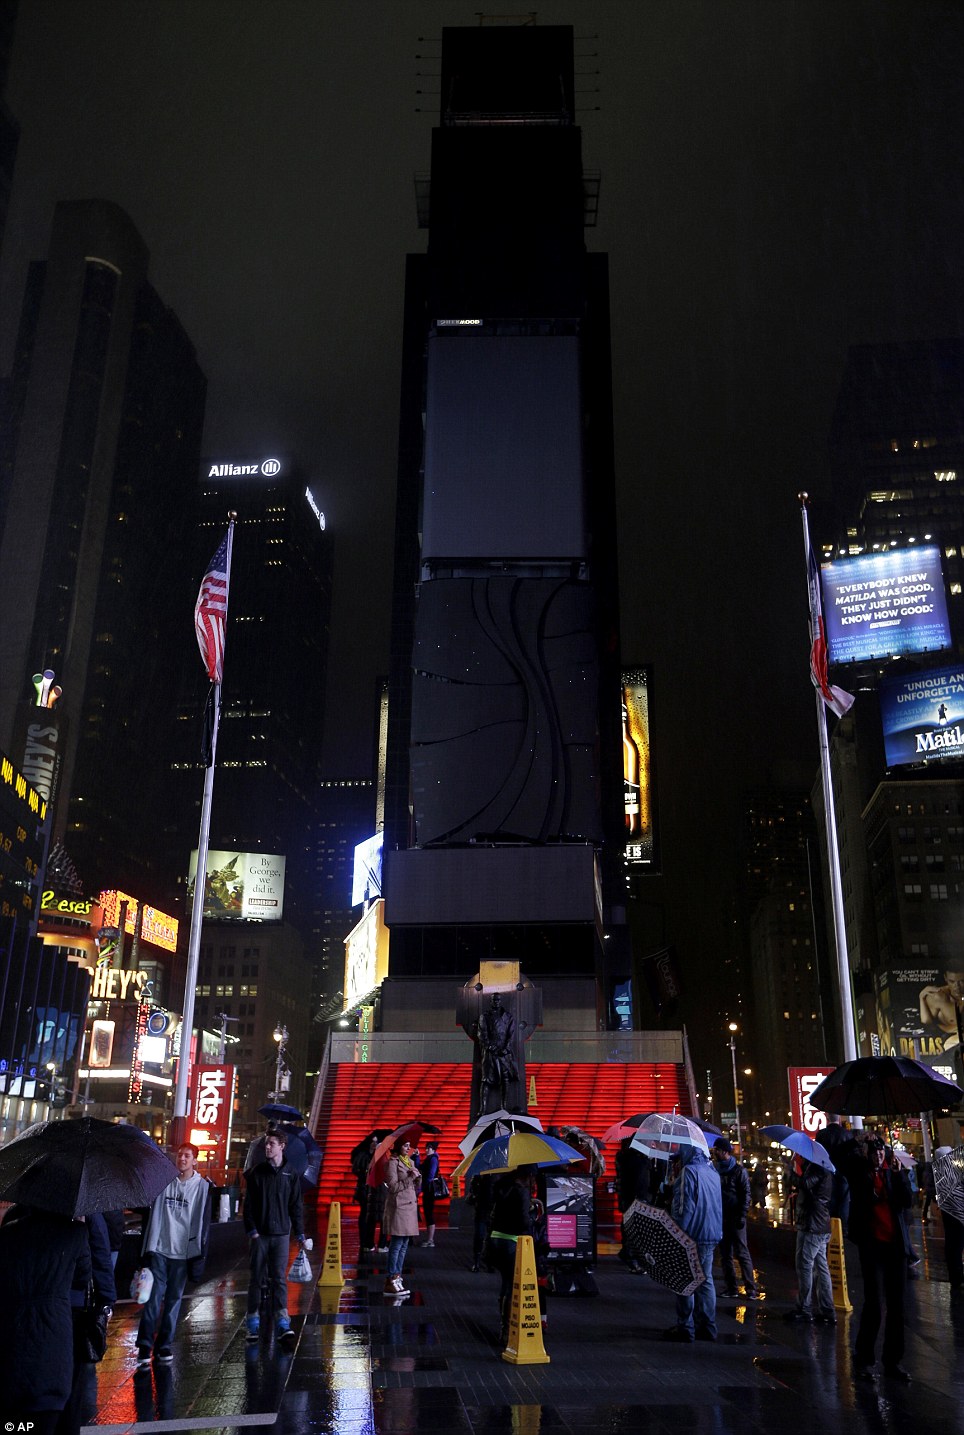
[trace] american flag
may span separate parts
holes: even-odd
[[[828,657],[822,606],[819,570],[811,547],[808,527],[806,532],[806,553],[807,561],[810,617],[811,649],[810,665],[812,682],[827,706],[838,717],[843,717],[854,703],[854,697],[840,688],[830,684],[828,674]]]
[[[201,656],[211,683],[221,684],[223,676],[223,670],[228,593],[229,542],[231,533],[229,529],[208,566],[201,584],[195,608],[195,628]]]

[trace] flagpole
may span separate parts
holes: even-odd
[[[830,880],[843,1043],[844,1061],[856,1060],[857,1052],[851,978],[846,932],[835,806],[833,794],[825,700],[821,692],[815,689],[818,735],[825,817],[825,827]],[[806,560],[809,568],[811,550],[807,513],[808,493],[798,494],[801,507]],[[818,616],[810,603],[811,640],[818,631]],[[862,1124],[857,1117],[854,1124]]]
[[[197,862],[182,1011],[180,1055],[178,1061],[170,1139],[175,1146],[187,1140],[188,1084],[199,956],[202,928],[217,742],[220,713],[221,683],[214,683],[209,700],[213,705],[208,766],[205,772],[199,832]],[[233,532],[237,515],[230,511],[227,541],[226,585],[229,589],[233,546]]]

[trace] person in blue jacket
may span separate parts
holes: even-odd
[[[717,1337],[716,1314],[716,1296],[713,1274],[714,1251],[723,1234],[721,1180],[704,1149],[684,1145],[678,1158],[679,1172],[673,1184],[671,1211],[672,1219],[696,1242],[701,1267],[705,1278],[693,1294],[677,1297],[677,1323],[664,1333],[664,1339],[691,1342],[695,1339],[715,1341]]]

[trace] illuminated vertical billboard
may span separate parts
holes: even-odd
[[[657,860],[655,797],[651,743],[650,711],[652,675],[648,666],[622,670],[622,741],[624,788],[625,860],[631,866],[655,869]]]
[[[285,857],[273,854],[208,851],[203,914],[204,918],[280,921],[283,915]],[[198,855],[196,848],[191,854],[188,873],[187,901],[193,901]]]
[[[951,641],[939,549],[933,545],[864,555],[821,565],[823,601],[829,663],[836,664],[939,650],[951,646]]]
[[[919,672],[885,680],[880,683],[880,706],[887,767],[963,759],[964,755],[964,667],[957,666]]]

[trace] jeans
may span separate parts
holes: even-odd
[[[734,1261],[739,1265],[747,1296],[755,1294],[756,1290],[752,1259],[749,1252],[746,1237],[746,1229],[744,1225],[739,1227],[724,1227],[720,1250],[722,1271],[726,1293],[732,1295],[737,1294],[737,1282]]]
[[[138,1328],[137,1345],[149,1349],[155,1345],[160,1349],[171,1348],[187,1276],[188,1260],[179,1260],[152,1251],[147,1258],[154,1277],[151,1294],[144,1308]]]
[[[262,1285],[266,1280],[269,1287],[269,1308],[275,1317],[287,1316],[287,1266],[290,1238],[288,1234],[252,1238],[250,1245],[250,1275],[247,1304],[248,1315],[256,1313],[259,1309]]]
[[[392,1236],[390,1240],[387,1267],[387,1275],[391,1278],[402,1274],[405,1259],[410,1238],[406,1236]]]
[[[716,1293],[713,1278],[713,1260],[716,1247],[716,1242],[697,1242],[700,1264],[706,1280],[689,1296],[677,1296],[677,1324],[688,1331],[692,1338],[695,1327],[715,1339],[717,1332],[715,1316],[716,1310]]]
[[[830,1234],[819,1234],[797,1230],[795,1260],[798,1285],[797,1309],[805,1314],[811,1314],[811,1299],[815,1292],[818,1315],[832,1316],[834,1312],[832,1282],[827,1257]]]

